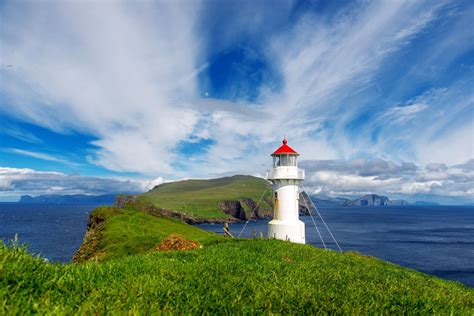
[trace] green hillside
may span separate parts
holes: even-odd
[[[234,176],[215,179],[205,180],[188,180],[162,184],[150,191],[137,197],[139,200],[151,203],[157,207],[182,212],[195,217],[204,218],[229,218],[230,216],[219,209],[219,203],[223,201],[240,201],[238,200],[249,198],[257,203],[262,193],[268,188],[258,208],[268,212],[272,212],[271,199],[271,186],[266,180],[250,176]],[[243,204],[246,213],[250,214],[251,210]]]
[[[455,282],[443,280],[373,258],[353,253],[342,253],[276,240],[248,240],[224,238],[178,221],[152,215],[137,209],[108,207],[100,207],[91,214],[93,226],[86,237],[86,250],[91,252],[87,262],[80,264],[52,264],[29,254],[20,246],[8,247],[0,243],[0,314],[103,314],[107,313],[136,314],[172,313],[177,314],[279,313],[288,314],[449,314],[470,315],[474,314],[474,290]],[[171,233],[178,233],[185,239],[198,241],[201,247],[188,251],[172,251],[158,252],[153,249]]]
[[[75,262],[80,262],[88,260],[93,260],[97,261],[153,251],[160,241],[172,233],[180,234],[205,245],[218,242],[224,238],[215,234],[184,223],[178,220],[164,217],[157,217],[132,207],[122,209],[115,207],[102,206],[97,208],[90,214],[89,221],[97,224],[93,229],[89,229],[84,241],[74,259]]]
[[[236,242],[220,243],[196,250],[145,254],[96,263],[60,265],[47,263],[39,258],[34,258],[21,249],[10,249],[0,245],[0,314],[98,314],[119,312],[137,314],[164,312],[169,313],[274,313],[311,314],[315,313],[346,314],[449,314],[470,315],[474,314],[474,291],[456,283],[442,280],[372,258],[352,253],[342,254],[276,240],[243,240]]]

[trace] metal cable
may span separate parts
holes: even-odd
[[[305,198],[302,192],[301,195],[305,204],[305,205],[308,210],[313,223],[320,238],[324,247],[324,249],[327,249],[326,245],[321,234],[313,217],[312,212],[308,206]],[[306,191],[302,191],[305,192],[306,194]],[[308,197],[309,199],[309,196]]]
[[[252,212],[238,236],[239,238],[243,232],[248,224],[253,215],[254,215],[255,211],[258,207],[258,206],[262,200],[264,195],[268,189],[268,187],[267,187],[262,194],[258,202]]]
[[[339,244],[329,228],[318,210],[314,203],[310,197],[310,201],[313,206],[315,209],[318,215],[322,221],[324,225],[334,241],[338,248],[340,252],[343,252]],[[306,191],[305,187],[303,185],[303,190]]]

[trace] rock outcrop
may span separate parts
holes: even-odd
[[[83,242],[77,252],[73,255],[72,261],[77,263],[87,261],[94,258],[99,259],[101,255],[98,251],[98,245],[105,220],[98,214],[92,212],[89,216],[87,227],[87,230],[84,237]]]
[[[220,201],[218,205],[219,209],[223,211],[223,212],[232,216],[235,218],[242,220],[246,220],[247,218],[245,211],[240,202],[241,201]]]
[[[365,195],[361,197],[354,200],[345,201],[344,206],[391,206],[408,205],[408,202],[407,202],[403,200],[395,200],[391,201],[388,197],[384,196],[380,196],[375,194],[368,194],[370,195]]]
[[[309,197],[305,191],[304,191],[300,193],[299,204],[299,215],[310,215],[310,208],[312,211],[312,206],[311,201]]]
[[[124,207],[127,203],[136,201],[137,196],[135,195],[117,195],[115,200],[114,202],[114,206],[121,208],[125,208]]]
[[[257,203],[252,199],[248,198],[244,198],[237,201],[223,201],[219,202],[218,206],[220,210],[221,210],[225,213],[230,215],[237,219],[242,220],[246,220],[250,218],[257,219],[269,217],[273,214],[272,213],[264,210],[259,207],[257,207]]]

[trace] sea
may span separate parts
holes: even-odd
[[[342,207],[320,208],[319,212],[343,251],[355,251],[447,279],[461,282],[474,288],[474,208],[455,206],[399,206],[397,207]],[[8,243],[17,235],[20,243],[27,243],[30,252],[38,254],[52,262],[68,263],[81,244],[87,228],[88,215],[98,204],[70,204],[55,205],[8,203],[0,203],[0,239]],[[338,247],[318,215],[314,214],[313,219],[309,216],[300,216],[306,225],[306,242],[317,247],[328,248],[337,251]],[[235,235],[251,238],[256,234],[257,238],[262,234],[266,236],[268,220],[258,220],[245,223],[230,223],[230,230]],[[202,224],[198,227],[221,234],[223,230],[222,224]],[[320,232],[324,245],[316,230],[314,223]]]

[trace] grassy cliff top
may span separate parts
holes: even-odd
[[[89,220],[89,226],[95,226],[87,232],[84,241],[74,259],[77,262],[92,260],[98,261],[106,259],[116,258],[153,251],[162,240],[173,233],[180,234],[191,240],[197,241],[204,245],[218,242],[224,238],[215,234],[184,223],[176,219],[168,218],[159,216],[155,216],[133,207],[121,208],[106,206],[96,208],[90,215]]]
[[[419,272],[355,253],[342,253],[276,240],[250,240],[223,238],[176,220],[154,216],[136,209],[119,209],[112,207],[102,207],[93,211],[94,227],[86,238],[91,242],[89,261],[82,264],[52,264],[29,254],[21,247],[7,247],[0,242],[0,314],[41,314],[170,313],[184,314],[195,313],[227,314],[231,313],[352,314],[474,314],[474,290],[455,282],[442,280]],[[203,247],[190,251],[155,252],[155,246],[170,233],[178,233],[189,240],[198,241]],[[109,259],[100,262],[95,259]]]
[[[150,191],[138,196],[139,200],[151,203],[157,207],[186,213],[192,216],[204,218],[228,218],[230,215],[223,213],[218,206],[219,202],[226,201],[237,201],[241,199],[249,198],[257,202],[264,190],[268,188],[262,201],[259,207],[268,211],[272,211],[271,200],[271,185],[264,179],[248,176],[239,175],[237,176],[206,180],[187,180],[161,184]],[[253,210],[246,210],[247,213]]]

